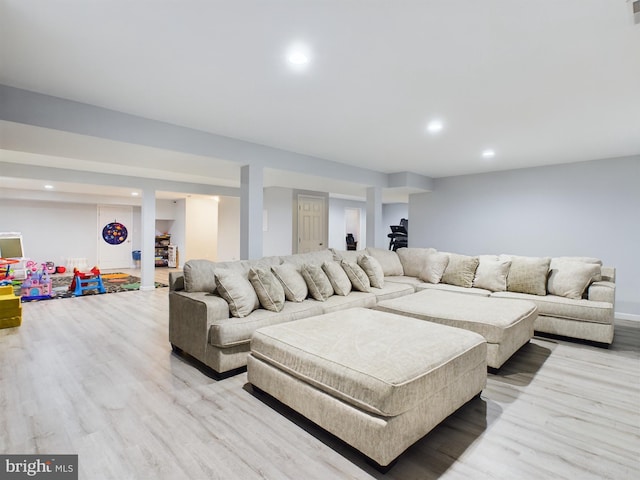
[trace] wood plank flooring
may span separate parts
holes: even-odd
[[[490,374],[482,397],[471,401],[404,453],[385,476],[373,468],[357,452],[267,396],[252,392],[244,373],[218,382],[171,352],[168,340],[168,288],[147,292],[130,292],[23,304],[23,325],[19,328],[0,330],[0,453],[79,454],[80,479],[363,479],[380,478],[397,479],[636,479],[640,473],[640,322],[617,321],[615,342],[608,350],[558,339],[535,337],[495,374]],[[166,282],[167,270],[159,268],[157,280]]]

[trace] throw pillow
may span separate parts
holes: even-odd
[[[548,281],[548,292],[553,295],[561,296],[573,299],[581,299],[586,289],[596,276],[600,275],[601,268],[598,264],[578,262],[563,261],[555,264],[551,271]]]
[[[258,267],[250,268],[248,277],[258,297],[261,306],[266,309],[271,311],[278,312],[283,309],[285,300],[285,295],[283,286],[270,270]]]
[[[507,290],[513,292],[524,293],[542,296],[546,295],[546,290],[547,279],[551,258],[549,257],[531,257],[511,256],[511,265],[507,279]],[[501,258],[506,258],[502,255]]]
[[[351,281],[341,266],[339,262],[335,261],[328,262],[323,262],[322,268],[329,280],[332,286],[334,291],[337,295],[346,296],[351,292],[352,286]]]
[[[399,257],[397,253],[391,250],[387,250],[378,248],[373,248],[369,247],[366,250],[369,255],[377,260],[381,265],[385,276],[401,276],[405,274]]]
[[[473,285],[474,287],[489,290],[494,292],[499,291],[506,291],[507,287],[507,278],[511,264],[511,260],[504,259],[500,259],[496,256],[490,255],[481,255],[479,258],[479,264],[475,274]]]
[[[333,256],[334,260],[339,262],[343,260],[350,262],[358,262],[359,258],[365,254],[364,250],[348,251],[350,250],[344,251],[334,250],[334,254]]]
[[[282,285],[284,290],[286,300],[296,302],[302,302],[308,297],[308,288],[305,280],[299,271],[297,266],[291,263],[284,263],[280,265],[275,265],[270,268]]]
[[[333,288],[326,274],[325,274],[321,266],[309,264],[304,266],[301,271],[303,277],[308,287],[310,293],[313,298],[319,301],[325,301],[334,294]]]
[[[371,286],[377,288],[383,288],[384,284],[384,272],[382,266],[373,256],[365,255],[359,258],[358,264],[364,271],[367,275],[369,279]]]
[[[555,257],[551,259],[550,270],[552,270],[556,268],[563,263],[568,262],[577,262],[589,264],[593,264],[602,267],[603,263],[601,260],[593,257]],[[594,276],[592,281],[602,281],[601,267]]]
[[[440,283],[442,277],[449,262],[449,255],[439,252],[434,252],[426,255],[425,259],[423,261],[423,266],[418,276],[422,281],[435,284]]]
[[[371,287],[369,278],[362,268],[358,264],[354,262],[347,262],[343,260],[341,263],[342,268],[343,268],[350,280],[354,289],[364,292],[371,292]]]
[[[453,254],[449,254],[449,261],[441,280],[442,283],[468,288],[472,287],[479,261],[477,257],[474,257],[451,253]]]
[[[404,247],[398,249],[396,252],[402,265],[404,274],[406,276],[419,277],[421,271],[422,271],[427,255],[436,252],[436,250],[432,248],[424,248]]]
[[[230,313],[235,317],[245,317],[259,307],[259,300],[255,291],[248,279],[243,276],[240,272],[226,269],[220,269],[216,271],[217,290],[221,297],[225,299],[229,305]]]

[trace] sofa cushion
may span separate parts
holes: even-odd
[[[310,264],[321,266],[326,261],[334,260],[334,253],[328,249],[323,250],[290,255],[280,257],[283,263],[285,262],[292,263],[297,266],[299,271],[300,271],[303,266]]]
[[[506,291],[507,287],[507,279],[512,260],[505,259],[501,259],[497,256],[491,255],[480,255],[478,267],[476,271],[473,286],[479,288],[494,291]]]
[[[285,299],[284,289],[281,283],[274,275],[270,269],[255,267],[250,269],[248,276],[251,283],[258,297],[261,306],[266,309],[276,312],[281,311],[284,305]]]
[[[371,292],[371,287],[369,279],[367,275],[361,267],[357,263],[353,262],[349,262],[342,260],[341,265],[344,270],[348,276],[352,284],[353,288],[359,291],[364,292]]]
[[[307,298],[308,294],[308,288],[305,280],[296,265],[287,262],[280,265],[275,265],[270,268],[282,285],[284,290],[286,300],[297,302],[301,302]]]
[[[372,287],[371,291],[375,296],[378,302],[392,299],[411,294],[415,292],[414,286],[411,284],[387,281],[382,288],[378,288]],[[408,278],[414,278],[412,277],[405,277]]]
[[[368,255],[364,255],[359,259],[358,264],[364,271],[367,275],[369,279],[371,287],[380,288],[384,287],[384,272],[381,265],[374,257]]]
[[[382,267],[385,276],[395,276],[404,275],[404,271],[399,257],[397,253],[391,250],[368,247],[366,250],[368,254],[377,260]]]
[[[309,290],[310,295],[315,299],[319,301],[323,301],[335,294],[333,288],[327,276],[321,266],[312,264],[303,265],[301,272]]]
[[[285,302],[283,309],[279,312],[274,312],[264,309],[258,309],[252,312],[249,316],[241,318],[219,318],[213,321],[209,329],[209,344],[218,347],[231,347],[242,344],[248,344],[254,331],[262,327],[319,315],[323,313],[323,303],[309,299],[302,302]]]
[[[237,271],[226,269],[217,269],[216,274],[217,290],[221,297],[225,299],[229,305],[230,313],[235,317],[244,317],[250,314],[254,310],[259,308],[259,299],[253,287],[247,278]]]
[[[363,250],[346,250],[348,251],[336,250],[334,248],[334,260],[340,262],[338,261],[344,260],[350,262],[358,262],[361,257],[367,253]]]
[[[214,292],[216,289],[216,281],[215,277],[216,263],[212,261],[204,259],[195,259],[185,262],[183,270],[184,274],[185,292]]]
[[[418,276],[422,281],[436,284],[440,282],[449,262],[449,255],[434,251],[426,255],[423,260],[423,266]]]
[[[328,262],[323,262],[322,268],[329,280],[332,286],[334,291],[337,295],[344,296],[348,295],[352,289],[352,285],[350,280],[346,273],[338,261],[332,261]]]
[[[555,263],[555,268],[551,269],[548,281],[547,289],[550,294],[574,299],[578,299],[582,298],[585,291],[593,279],[600,276],[601,266],[594,263],[589,263],[564,261]]]
[[[467,288],[472,288],[475,274],[479,262],[478,258],[469,256],[451,253],[449,256],[449,261],[440,282]]]
[[[488,297],[492,292],[489,290],[474,287],[470,288],[447,284],[442,283],[434,284],[425,282],[415,286],[416,293],[425,290],[436,290],[460,293],[465,294],[469,294],[479,296]]]
[[[430,253],[434,253],[437,251],[432,248],[427,248],[401,247],[396,252],[402,265],[404,274],[408,276],[419,277],[421,271],[422,271],[426,256]]]
[[[607,324],[612,324],[614,319],[613,304],[606,302],[594,301],[583,299],[573,299],[552,295],[541,296],[510,292],[493,292],[490,297],[529,300],[537,306],[539,315],[587,322]]]
[[[507,290],[511,292],[522,293],[543,296],[547,293],[546,287],[550,261],[550,257],[539,257],[507,256],[502,255],[500,259],[509,259],[512,261],[507,279]]]

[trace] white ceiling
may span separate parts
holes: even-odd
[[[387,173],[406,171],[437,177],[640,154],[640,26],[633,23],[631,4],[625,0],[384,0],[239,0],[234,2],[211,0],[3,0],[0,4],[0,83],[12,86]],[[145,161],[146,148],[57,132],[5,126],[2,149],[38,154],[21,158],[24,163],[43,161],[42,155],[74,162],[75,168],[103,168],[115,158],[136,158],[135,164],[113,168],[138,168],[151,175],[174,175],[171,165],[181,164],[183,176],[198,176],[200,181],[238,184],[237,166],[222,159],[208,159],[172,152],[153,152],[153,163]],[[305,69],[295,71],[286,61],[287,49],[296,42],[307,46],[311,61]],[[434,137],[424,131],[428,120],[441,118],[446,128]],[[275,172],[274,184],[300,180]],[[497,155],[488,161],[480,157],[482,149],[493,148]],[[362,188],[357,185],[343,185],[345,196]]]

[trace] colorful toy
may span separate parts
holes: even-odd
[[[26,264],[26,278],[21,286],[21,298],[23,302],[26,301],[37,300],[50,298],[52,295],[52,283],[47,272],[46,264],[42,263],[42,270],[40,272],[36,262],[29,260]]]
[[[80,271],[76,268],[74,268],[74,278],[69,288],[76,296],[82,296],[84,291],[91,290],[95,290],[99,293],[106,293],[106,289],[104,287],[100,271],[96,265],[90,271],[90,273],[85,273]]]
[[[11,267],[12,264],[19,263],[19,260],[15,259],[8,259],[0,257],[0,269],[6,266],[6,270],[3,274],[0,270],[0,286],[8,285],[12,285],[12,283],[15,277],[14,272]]]

